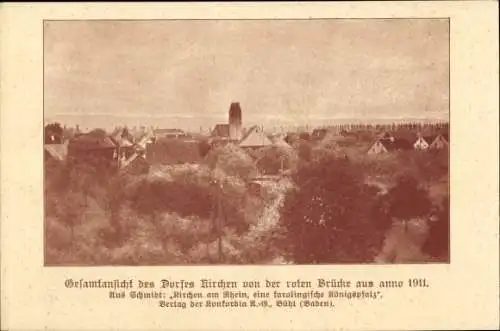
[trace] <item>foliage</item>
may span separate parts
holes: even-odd
[[[405,175],[399,178],[396,185],[390,189],[386,196],[388,207],[388,214],[393,218],[401,220],[408,220],[413,218],[429,216],[428,215],[431,209],[431,202],[428,196],[427,191],[419,186],[417,181],[413,176]]]
[[[312,159],[312,152],[313,144],[310,142],[300,139],[293,143],[293,146],[296,150],[298,155],[299,163],[300,164],[310,162]]]
[[[362,262],[371,260],[375,256],[384,235],[370,219],[371,204],[374,198],[375,191],[364,184],[361,175],[350,162],[344,159],[322,159],[303,166],[294,177],[298,189],[291,191],[287,194],[282,214],[283,224],[286,230],[287,241],[290,246],[294,261],[298,263],[320,263]]]
[[[430,256],[439,260],[448,261],[449,263],[449,240],[450,236],[449,232],[450,228],[450,206],[449,195],[442,203],[439,209],[430,224],[429,234],[426,241],[423,246],[423,251],[430,255]]]
[[[55,122],[57,123],[51,123],[46,125],[44,129],[44,142],[47,144],[58,144],[62,143],[63,137],[63,129],[61,125],[62,124]]]
[[[256,176],[257,170],[252,158],[242,149],[232,144],[229,144],[222,147],[218,147],[211,150],[206,157],[206,162],[210,168],[219,170],[229,176],[233,176],[241,179],[247,181]]]
[[[296,165],[296,154],[294,150],[290,148],[284,146],[272,145],[273,146],[264,147],[259,158],[256,163],[258,169],[260,173],[265,174],[278,174],[282,170],[286,170],[294,168]]]
[[[200,141],[198,145],[199,151],[200,156],[204,158],[209,152],[211,148],[211,146],[207,139],[204,139]]]
[[[208,263],[364,263],[372,261],[383,251],[400,258],[413,256],[417,262],[431,258],[437,261],[449,261],[448,239],[449,223],[448,153],[393,153],[376,158],[366,156],[367,145],[359,129],[355,135],[343,137],[328,133],[320,140],[297,134],[289,135],[291,145],[266,147],[255,153],[230,145],[211,148],[208,142],[193,146],[204,158],[204,163],[195,165],[183,164],[157,167],[147,175],[129,175],[117,173],[104,158],[90,153],[84,157],[77,155],[66,164],[47,159],[45,165],[45,224],[46,264],[53,265],[161,265]],[[263,183],[252,180],[259,173],[275,173],[281,169],[281,159],[287,172],[280,182]],[[425,242],[403,252],[393,248],[400,244],[407,247],[416,232]],[[107,134],[102,130],[95,130],[89,135],[97,139]],[[415,226],[419,221],[428,229],[429,236]],[[405,228],[404,223],[410,223],[411,233]],[[416,218],[417,222],[396,222]],[[400,240],[404,233],[408,241]],[[183,142],[179,152],[186,147]]]

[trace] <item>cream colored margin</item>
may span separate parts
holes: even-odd
[[[1,52],[1,259],[2,292],[1,315],[2,330],[96,330],[100,329],[137,330],[168,329],[181,330],[219,330],[250,329],[254,330],[377,329],[467,329],[494,328],[498,326],[498,263],[499,259],[498,230],[498,5],[495,1],[399,2],[232,4],[109,4],[0,4]],[[347,266],[219,267],[92,268],[43,268],[42,164],[42,19],[97,19],[202,18],[278,18],[337,17],[451,17],[451,149],[452,263],[448,265]],[[142,302],[128,300],[120,303],[110,302],[103,291],[69,291],[63,287],[65,277],[84,278],[100,277],[157,280],[164,278],[179,279],[197,279],[200,275],[216,279],[314,279],[318,277],[331,278],[387,280],[427,277],[432,285],[432,290],[420,293],[401,290],[393,292],[377,304],[343,304],[335,311],[309,310],[296,311],[232,310],[167,310]]]

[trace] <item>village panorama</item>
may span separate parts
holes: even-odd
[[[410,263],[449,262],[449,126],[447,121],[401,121],[383,124],[365,122],[270,128],[260,125],[245,125],[245,105],[236,100],[228,100],[228,107],[220,110],[228,119],[206,130],[186,130],[175,127],[141,126],[117,126],[112,129],[87,128],[56,122],[45,123],[44,151],[45,191],[45,265],[108,265],[285,264]]]

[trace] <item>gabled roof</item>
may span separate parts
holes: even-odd
[[[127,137],[124,137],[120,135],[119,135],[112,137],[112,138],[116,146],[117,145],[119,147],[133,147],[134,145],[134,143],[130,141]]]
[[[272,145],[272,142],[262,131],[258,130],[258,126],[253,126],[248,130],[244,136],[240,141],[239,146],[242,147],[256,147]]]
[[[79,135],[71,140],[70,143],[71,148],[76,148],[80,150],[86,150],[107,149],[111,149],[117,147],[115,143],[111,138],[107,136],[88,134]]]
[[[217,124],[212,131],[211,136],[214,137],[229,137],[229,124]]]
[[[59,161],[63,161],[66,159],[68,152],[68,147],[66,143],[64,144],[45,144],[44,146],[44,150],[55,159]]]
[[[440,133],[436,135],[438,136],[442,136],[446,142],[449,142],[449,134],[447,133]]]
[[[274,144],[278,146],[291,147],[285,140],[286,136],[285,134],[275,134],[271,140],[273,143]]]

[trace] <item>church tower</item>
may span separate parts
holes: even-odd
[[[229,115],[229,136],[231,140],[241,140],[242,136],[242,111],[239,102],[234,102],[230,104]]]

